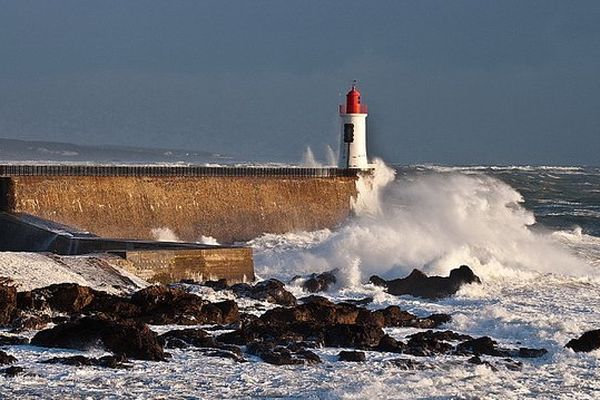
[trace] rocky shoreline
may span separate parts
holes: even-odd
[[[85,350],[100,348],[112,354],[96,358],[83,356],[41,358],[38,362],[82,367],[133,368],[132,360],[168,362],[170,358],[169,349],[181,349],[199,352],[206,357],[222,357],[243,363],[253,356],[272,365],[319,364],[322,360],[314,350],[323,347],[340,349],[338,360],[345,362],[365,362],[367,352],[385,352],[399,355],[394,361],[401,369],[425,369],[427,364],[418,362],[418,357],[449,357],[457,363],[482,364],[492,368],[522,369],[522,359],[542,357],[548,352],[544,349],[523,347],[519,342],[512,345],[500,345],[490,336],[475,337],[443,329],[452,318],[450,314],[433,314],[421,317],[393,305],[373,311],[365,307],[369,300],[336,303],[314,293],[298,299],[279,280],[269,279],[253,284],[238,284],[230,286],[224,281],[207,282],[202,285],[234,295],[236,299],[212,302],[184,290],[185,285],[149,286],[130,295],[111,294],[72,283],[57,284],[20,293],[6,278],[0,285],[0,324],[6,332],[0,334],[0,364],[11,365],[0,372],[8,377],[27,372],[10,353],[11,347],[27,345],[49,348]],[[454,294],[464,284],[481,282],[467,266],[450,271],[449,277],[427,277],[416,269],[406,278],[388,281],[373,276],[371,282],[385,287],[391,294],[412,294],[436,299]],[[323,291],[336,284],[335,271],[295,278],[309,294]],[[590,351],[600,347],[600,331],[590,331],[566,344],[575,351]],[[242,311],[237,303],[243,299],[251,299],[274,304],[273,308],[259,314]],[[401,339],[392,337],[385,329],[399,327],[417,330]],[[151,325],[179,326],[159,335],[151,329]]]

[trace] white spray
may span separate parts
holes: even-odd
[[[404,276],[416,267],[430,274],[447,274],[449,270],[463,264],[469,265],[482,277],[488,279],[500,279],[531,276],[538,272],[577,275],[589,275],[593,273],[589,265],[571,254],[554,240],[551,235],[534,232],[528,228],[535,222],[533,214],[522,207],[522,196],[508,185],[499,180],[488,176],[433,172],[418,176],[414,175],[393,179],[393,171],[378,160],[373,177],[358,180],[359,197],[353,203],[356,216],[334,233],[326,230],[301,234],[273,235],[257,239],[253,243],[257,249],[257,268],[260,275],[290,275],[338,269],[348,276],[347,283],[355,280],[357,265],[363,282],[373,273],[389,278]],[[274,243],[288,243],[294,242],[284,250],[278,250]]]

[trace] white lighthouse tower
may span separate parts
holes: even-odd
[[[354,81],[351,89],[346,96],[346,104],[339,107],[340,116],[342,121],[341,126],[341,143],[339,157],[338,167],[346,169],[368,169],[370,166],[368,162],[367,155],[366,126],[367,110],[367,106],[361,103],[361,94],[356,88],[356,81]]]

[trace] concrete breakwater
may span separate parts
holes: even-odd
[[[282,233],[292,231],[332,228],[344,221],[350,213],[350,199],[356,195],[356,174],[350,171],[331,168],[293,168],[144,166],[2,165],[0,171],[0,203],[4,211],[29,214],[110,238],[156,239],[158,230],[168,227],[180,240],[194,242],[205,236],[211,236],[223,243],[248,240],[265,233]]]

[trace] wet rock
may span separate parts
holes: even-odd
[[[121,354],[130,358],[159,361],[165,359],[165,354],[154,332],[150,330],[148,326],[139,322],[128,320],[113,320],[102,317],[85,317],[72,322],[67,322],[49,329],[38,332],[31,341],[31,345],[46,347],[86,350],[101,345],[107,350],[117,354]]]
[[[479,279],[468,266],[464,265],[456,269],[451,270],[448,277],[433,276],[429,277],[417,269],[413,270],[410,275],[404,278],[387,281],[377,276],[371,276],[370,282],[379,286],[385,287],[388,293],[395,295],[411,295],[419,297],[432,298],[438,298],[447,297],[457,292],[462,285],[472,283],[482,283]]]
[[[406,347],[404,343],[395,339],[388,335],[384,335],[380,340],[377,346],[372,349],[374,350],[383,352],[402,353]]]
[[[0,286],[0,326],[6,326],[10,325],[13,320],[19,315],[19,311],[17,307],[17,292],[15,287],[10,284],[10,281],[3,280]]]
[[[80,312],[93,301],[96,291],[90,288],[73,283],[60,283],[41,288],[35,289],[29,292],[20,292],[18,298],[19,307],[26,310],[42,310],[49,309],[53,311],[69,313]]]
[[[493,365],[490,362],[482,360],[479,356],[473,356],[467,360],[467,363],[477,365],[484,365],[491,369],[491,370],[495,372],[499,370]]]
[[[13,319],[11,332],[16,333],[26,331],[36,330],[40,330],[44,328],[52,322],[52,318],[46,314],[34,315],[36,314],[20,314],[22,315],[14,320]]]
[[[116,356],[112,355],[99,358],[91,358],[80,355],[75,356],[65,357],[56,357],[41,361],[41,363],[50,364],[61,364],[73,366],[96,366],[115,369],[130,368],[130,365],[126,364],[128,360],[123,356]]]
[[[594,350],[600,348],[600,330],[591,330],[593,331],[588,331],[581,335],[579,338],[570,340],[565,347],[573,349],[576,352],[589,352]]]
[[[1,374],[7,377],[14,377],[23,373],[26,370],[22,367],[16,366],[11,366],[11,367],[0,369],[0,374]]]
[[[247,347],[247,352],[257,356],[267,363],[275,365],[298,365],[307,363],[312,364],[321,362],[320,358],[313,352],[309,350],[302,350],[294,353],[284,346],[276,345],[271,342],[252,342]]]
[[[8,335],[0,334],[0,346],[15,345],[22,345],[29,344],[29,339],[25,337],[19,336]]]
[[[253,286],[246,283],[241,283],[233,285],[230,288],[237,297],[247,297],[253,299],[286,306],[292,306],[297,304],[296,298],[291,293],[285,289],[285,284],[279,280],[273,279],[269,279],[257,283]]]
[[[209,287],[216,291],[219,291],[224,290],[228,288],[227,280],[225,279],[219,279],[221,280],[213,281],[206,281],[201,285]]]
[[[536,358],[541,357],[547,354],[547,350],[542,348],[538,349],[526,348],[519,348],[518,352],[515,356],[523,358]]]
[[[419,332],[408,336],[409,339],[417,338],[423,340],[434,340],[450,342],[455,341],[465,341],[474,339],[470,335],[460,334],[449,330],[443,331],[435,331],[429,330],[424,332]]]
[[[361,349],[368,349],[377,346],[385,334],[380,327],[371,325],[341,324],[330,326],[325,329],[325,345],[333,347],[349,347]]]
[[[423,364],[411,359],[407,358],[399,358],[397,359],[388,360],[387,362],[401,370],[409,371],[431,369]]]
[[[480,338],[472,339],[468,340],[459,344],[456,349],[456,353],[464,355],[470,354],[477,355],[489,355],[499,357],[505,357],[509,355],[509,351],[497,347],[497,342],[491,339],[490,337],[485,336]]]
[[[338,360],[340,361],[357,362],[364,362],[366,359],[366,355],[364,352],[360,351],[341,351],[338,355]]]
[[[442,336],[435,335],[431,330],[427,332],[420,332],[410,336],[405,349],[404,352],[415,356],[425,356],[438,355],[450,353],[453,349],[452,345],[442,340]]]
[[[197,350],[202,352],[203,355],[210,357],[215,357],[226,358],[242,363],[247,361],[242,355],[238,347],[238,351],[232,351],[221,348],[201,348]]]
[[[316,274],[311,274],[302,284],[302,288],[308,292],[313,293],[321,292],[326,291],[333,285],[337,282],[335,271],[329,271],[324,273]]]
[[[375,298],[371,297],[365,297],[367,298],[359,299],[346,299],[342,301],[345,303],[352,304],[358,306],[362,306],[367,305],[373,302]]]
[[[189,325],[194,324],[227,324],[235,321],[240,317],[236,302],[228,301],[212,304],[193,294],[188,293],[181,289],[157,285],[148,287],[133,294],[130,302],[141,309],[139,320],[147,323],[160,325],[171,324]]]
[[[182,330],[174,330],[166,332],[158,337],[159,342],[166,348],[176,348],[199,347],[217,347],[217,343],[215,339],[205,331],[201,329],[184,329]]]
[[[322,325],[341,324],[354,324],[362,309],[366,316],[371,314],[368,311],[349,304],[335,304],[325,298],[318,296],[313,296],[304,299],[305,303],[291,308],[286,308],[280,307],[269,310],[260,317],[263,321],[271,323],[298,322],[311,322]]]
[[[10,355],[5,352],[0,350],[0,364],[9,364],[17,361],[17,360],[14,356]]]

